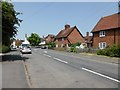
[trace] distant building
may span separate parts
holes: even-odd
[[[46,44],[52,42],[54,42],[55,39],[55,35],[49,34],[47,34],[49,35],[45,37],[45,40]]]
[[[119,25],[120,19],[120,13],[117,13],[115,14],[101,18],[94,28],[91,32],[93,33],[93,46],[91,47],[96,48],[98,48],[103,49],[108,46],[110,46],[114,44],[120,44],[120,23]]]
[[[56,47],[62,47],[60,48],[64,47],[68,47],[70,44],[74,44],[78,42],[83,43],[84,42],[84,38],[82,34],[80,32],[76,26],[72,27],[69,26],[71,25],[65,25],[65,28],[59,32],[55,38]]]
[[[88,48],[92,48],[92,44],[93,40],[92,42],[93,38],[93,37],[89,35],[89,32],[86,32],[86,37],[85,35],[84,40],[86,44],[86,45]]]

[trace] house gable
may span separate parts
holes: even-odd
[[[118,14],[115,14],[101,18],[94,28],[93,29],[92,31],[93,35],[93,48],[97,48],[101,45],[98,44],[105,42],[103,43],[106,43],[106,46],[110,46],[114,44],[120,44],[120,38],[119,40],[120,36],[120,24],[118,24],[119,18],[117,17],[120,17],[120,13],[116,13]]]
[[[67,37],[68,39],[71,44],[74,44],[78,42],[83,43],[84,41],[84,37],[83,36],[77,28],[76,25],[71,32]]]

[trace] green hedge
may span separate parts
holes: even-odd
[[[10,48],[9,47],[4,45],[0,45],[0,53],[5,53],[10,51]]]
[[[97,55],[103,55],[113,57],[120,57],[120,45],[114,45],[112,46],[102,50],[98,50],[97,53]]]

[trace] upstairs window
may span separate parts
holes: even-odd
[[[105,37],[105,31],[100,31],[99,33],[99,37]]]

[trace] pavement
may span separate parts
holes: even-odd
[[[6,54],[2,56],[2,62],[0,62],[2,65],[2,81],[1,79],[2,83],[2,88],[29,88],[29,86],[26,75],[24,65],[22,60],[22,56],[21,58],[19,51],[13,51],[9,53],[6,53]]]
[[[22,55],[25,57],[29,57],[25,62],[26,67],[28,71],[29,80],[31,83],[31,87],[34,88],[118,88],[118,84],[120,83],[118,73],[118,65],[117,63],[107,62],[102,59],[108,60],[107,59],[109,58],[103,58],[95,56],[95,57],[92,56],[75,54],[50,50],[45,49],[33,48],[32,50],[32,54],[26,54]],[[114,60],[113,58],[112,60]]]

